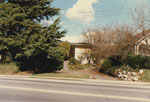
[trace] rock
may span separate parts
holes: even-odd
[[[131,81],[132,80],[131,77],[127,77],[129,78],[126,80]]]
[[[119,78],[123,77],[121,76],[123,75],[118,75]]]
[[[136,76],[138,74],[136,72],[132,72],[131,74],[132,76]]]
[[[128,76],[126,75],[123,76],[126,78],[128,78]]]
[[[120,76],[121,74],[122,76],[122,72],[118,72]]]
[[[127,72],[125,71],[123,71],[123,74],[127,74]]]
[[[129,72],[126,74],[131,75],[131,72]]]
[[[127,80],[128,76],[126,75],[122,75],[121,78],[125,80]]]
[[[120,71],[116,72],[119,74],[116,76],[124,80],[133,81],[138,81],[140,79],[140,75],[142,75],[139,73],[143,73],[143,70],[142,70],[138,72],[134,72]]]
[[[132,80],[134,81],[138,81],[138,78],[137,77],[133,77]]]
[[[145,71],[142,70],[140,70],[139,73],[141,74]]]

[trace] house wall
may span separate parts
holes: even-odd
[[[83,64],[88,64],[89,59],[90,55],[90,49],[88,48],[75,48],[75,59],[79,61]]]
[[[143,40],[139,43],[142,44],[146,44],[144,45],[148,44],[145,42],[148,41],[149,46],[150,44],[150,39],[148,38],[145,40]]]
[[[77,60],[81,62],[83,64],[88,64],[88,60],[89,62],[91,48],[89,46],[79,45],[72,45],[71,48],[69,55],[70,58],[73,57]]]
[[[147,46],[147,43],[149,47],[150,45],[150,37],[148,37],[144,40],[142,40],[139,42],[138,43],[135,47],[135,54],[138,55],[146,55],[150,54],[150,52],[148,52],[148,50],[146,46]]]

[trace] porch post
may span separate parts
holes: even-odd
[[[136,45],[135,48],[135,54],[138,55],[139,55],[139,45]]]

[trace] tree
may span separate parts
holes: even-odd
[[[111,43],[110,37],[111,33],[111,29],[110,27],[106,27],[104,28],[100,28],[102,29],[96,28],[98,29],[89,29],[88,31],[83,33],[83,41],[91,45],[92,47],[91,51],[91,55],[90,55],[95,61],[96,65],[97,63],[98,68],[101,64],[102,59],[103,59],[110,55],[111,52],[112,54],[112,50],[110,53]]]
[[[60,42],[59,45],[61,49],[61,50],[65,57],[65,59],[68,59],[69,55],[69,53],[71,45],[68,41],[63,41],[65,42]]]
[[[63,62],[63,55],[60,50],[58,46],[59,39],[64,36],[65,31],[61,31],[60,29],[59,22],[60,22],[59,18],[54,21],[50,26],[45,27],[40,24],[41,21],[45,19],[49,20],[54,16],[58,15],[59,13],[59,9],[51,6],[52,0],[0,0],[0,42],[1,46],[0,48],[0,52],[2,55],[9,56],[12,62],[18,62],[19,65],[22,70],[28,70],[47,71],[51,71],[57,69],[61,67]]]
[[[114,30],[112,32],[113,36],[112,41],[114,45],[115,46],[113,46],[115,50],[114,49],[114,54],[117,55],[121,55],[134,54],[135,48],[134,50],[135,42],[134,35],[133,35],[135,32],[136,31],[132,28],[126,25],[121,25],[123,26],[116,26]]]
[[[113,55],[125,55],[130,53],[134,53],[134,43],[133,34],[134,30],[131,28],[125,25],[121,25],[123,26],[117,26],[113,28],[109,26],[107,26],[103,28],[93,29],[83,33],[83,41],[92,45],[91,56],[94,59],[96,59],[96,63],[98,67],[100,67],[102,60],[106,58]]]
[[[141,45],[143,44],[136,46],[137,53],[136,51],[136,53],[139,54],[138,52],[141,52],[139,51],[140,49],[139,50],[140,46],[142,50],[143,49],[142,53],[146,55],[149,55],[150,53],[150,43],[149,39],[150,27],[150,18],[149,20],[150,16],[150,10],[145,7],[147,6],[143,6],[145,5],[144,0],[143,0],[143,4],[142,3],[141,9],[136,9],[136,10],[133,14],[133,22],[135,26],[135,27],[140,35],[142,36],[140,37],[145,37],[143,41],[144,41],[145,44]],[[139,33],[140,32],[142,33]]]

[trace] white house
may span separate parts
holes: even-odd
[[[89,44],[85,43],[71,43],[71,49],[69,55],[70,58],[73,57],[77,60],[81,62],[83,64],[91,63],[88,61],[91,61],[90,54],[91,50],[91,46]]]
[[[138,39],[137,40],[135,44],[135,54],[138,55],[150,55],[150,31],[147,31],[147,32],[144,37],[144,34],[140,33],[134,36]]]

